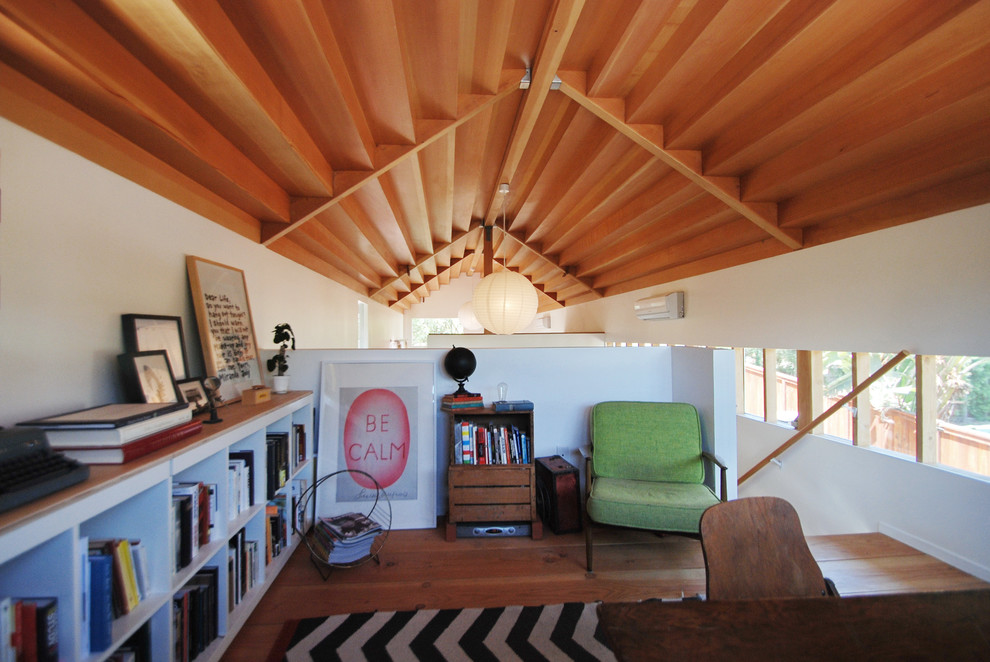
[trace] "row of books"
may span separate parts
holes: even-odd
[[[188,662],[193,659],[209,646],[211,642],[219,636],[219,569],[215,566],[204,566],[173,596],[172,604],[173,616],[173,661],[178,662]]]
[[[228,611],[233,611],[236,606],[240,604],[244,597],[261,579],[261,560],[258,540],[247,540],[246,531],[242,527],[228,542],[227,558],[228,570]]]
[[[266,518],[265,522],[266,532],[266,563],[270,563],[272,559],[276,558],[288,547],[291,527],[290,498],[285,494],[278,494],[266,504]]]
[[[174,570],[178,570],[189,565],[201,548],[211,541],[219,516],[219,497],[217,484],[197,481],[175,481],[172,486],[172,496],[174,535],[175,546],[174,553]]]
[[[123,464],[161,449],[199,433],[202,429],[202,420],[192,420],[192,408],[185,403],[165,405],[129,404],[104,406],[44,419],[22,423],[37,423],[44,429],[51,448],[86,464]]]
[[[305,461],[307,445],[306,433],[304,424],[294,424],[292,442],[293,447],[292,452],[296,464],[300,464]]]
[[[57,598],[53,597],[28,598],[3,597],[0,601],[0,662],[57,662],[59,658],[58,637]]]
[[[250,450],[241,450],[228,452],[228,473],[227,477],[228,503],[228,519],[233,520],[242,512],[254,505],[254,478],[255,474],[254,461],[254,452]]]
[[[329,563],[336,564],[345,564],[359,561],[370,555],[373,543],[382,530],[381,525],[370,517],[361,513],[351,512],[339,516],[319,518],[314,529],[312,541],[315,547],[315,552]]]
[[[527,464],[531,462],[529,435],[512,425],[486,424],[479,424],[469,421],[460,421],[455,427],[460,433],[459,437],[461,450],[460,457],[462,464],[483,465],[514,464]]]
[[[267,433],[266,440],[267,463],[266,468],[266,499],[273,499],[276,492],[286,484],[290,470],[290,442],[289,433]]]

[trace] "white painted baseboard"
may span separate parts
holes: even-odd
[[[881,521],[879,525],[879,532],[886,535],[981,579],[990,582],[990,568],[970,560],[929,541],[920,538]]]

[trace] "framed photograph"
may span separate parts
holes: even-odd
[[[436,526],[437,479],[434,394],[435,368],[434,363],[393,362],[383,363],[326,363],[322,364],[319,447],[317,457],[319,477],[345,469],[359,469],[375,478],[372,482],[355,473],[345,474],[321,486],[316,496],[317,517],[325,517],[352,511],[359,511],[375,498],[375,481],[387,493],[392,512],[391,520],[392,528],[432,528]]]
[[[166,350],[175,380],[186,380],[188,373],[188,365],[185,349],[181,317],[175,316],[127,314],[121,316],[125,350],[129,353],[157,350]]]
[[[240,400],[242,391],[264,384],[261,360],[256,341],[243,271],[195,256],[187,256],[187,269],[207,375],[217,377],[221,383],[219,391],[225,403]]]
[[[185,402],[193,404],[194,409],[194,413],[200,413],[209,408],[209,401],[201,378],[189,378],[191,379],[177,380],[177,386],[181,396]]]
[[[141,352],[127,353],[117,356],[126,393],[129,400],[133,402],[158,403],[171,403],[182,402],[170,365],[166,350],[154,350]]]

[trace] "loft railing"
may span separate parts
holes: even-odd
[[[869,387],[903,360],[909,356],[908,350],[902,350],[865,380],[859,384],[827,410],[812,421],[801,428],[790,438],[780,446],[756,464],[738,479],[738,484],[742,484],[760,470],[831,416],[842,409],[845,405]]]

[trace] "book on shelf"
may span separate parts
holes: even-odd
[[[83,655],[88,655],[90,651],[90,631],[91,607],[89,598],[91,589],[91,580],[89,558],[89,537],[85,535],[79,535],[77,548],[79,567],[79,576],[81,589],[80,594],[79,649]]]
[[[200,548],[207,545],[210,541],[211,515],[211,506],[209,488],[206,483],[195,481],[175,481],[172,490],[173,496],[190,495],[193,499],[193,518],[192,543],[194,556]]]
[[[65,445],[60,441],[51,444],[52,448],[71,458],[87,464],[122,464],[152,453],[198,433],[202,430],[203,424],[201,420],[191,420],[122,444],[105,445],[101,444],[86,445],[72,444]]]
[[[34,426],[44,429],[50,445],[62,449],[73,447],[85,448],[100,446],[120,446],[190,421],[192,420],[192,408],[186,403],[179,403],[177,408],[176,404],[154,406],[168,408],[160,413],[118,426],[44,425]],[[143,408],[149,405],[135,405]]]
[[[5,662],[57,662],[59,658],[58,639],[58,602],[56,597],[12,597],[8,596],[0,600],[0,661]]]
[[[150,580],[148,562],[147,548],[140,539],[133,539],[129,541],[139,599],[142,601],[148,597],[150,590]]]
[[[98,553],[108,554],[112,558],[114,609],[115,615],[124,615],[129,613],[139,605],[140,601],[131,547],[128,539],[115,538],[113,539],[97,539],[89,541],[89,549]]]
[[[215,566],[205,566],[195,573],[183,587],[188,596],[188,659],[193,659],[209,646],[212,641],[219,635],[218,622],[218,599],[219,569]]]
[[[283,487],[288,479],[290,461],[289,434],[277,432],[266,434],[266,473],[266,499],[272,499],[277,491]]]
[[[172,659],[176,662],[189,662],[190,658],[189,653],[189,594],[192,589],[184,588],[173,595],[173,652]]]
[[[58,599],[53,597],[29,598],[8,597],[0,601],[0,611],[3,615],[4,624],[0,629],[4,636],[0,648],[0,659],[13,661],[58,662]]]
[[[52,416],[38,418],[18,423],[22,426],[39,427],[45,429],[65,429],[69,428],[88,429],[111,429],[124,427],[178,410],[191,409],[188,403],[127,403],[103,405]]]
[[[497,401],[493,402],[493,408],[495,412],[533,411],[534,405],[532,401],[524,400],[515,400],[513,401]]]
[[[256,470],[254,460],[254,450],[239,450],[228,452],[228,469],[231,474],[228,482],[231,493],[228,500],[231,513],[229,519],[233,519],[240,512],[254,505],[255,483]]]
[[[109,662],[152,662],[151,635],[151,623],[147,621],[136,630],[126,641],[117,648],[112,656],[108,658]]]
[[[90,553],[88,558],[89,562],[90,580],[89,602],[90,606],[90,625],[89,629],[90,647],[90,652],[97,653],[106,650],[112,642],[113,602],[113,573],[112,558],[109,554]]]
[[[300,464],[304,462],[306,458],[306,435],[305,424],[293,424],[293,446],[294,450],[293,455],[295,464]]]
[[[189,495],[172,495],[172,501],[174,521],[173,525],[174,529],[173,538],[175,546],[174,553],[175,557],[174,568],[176,572],[191,563],[194,555],[193,548],[193,498]]]

